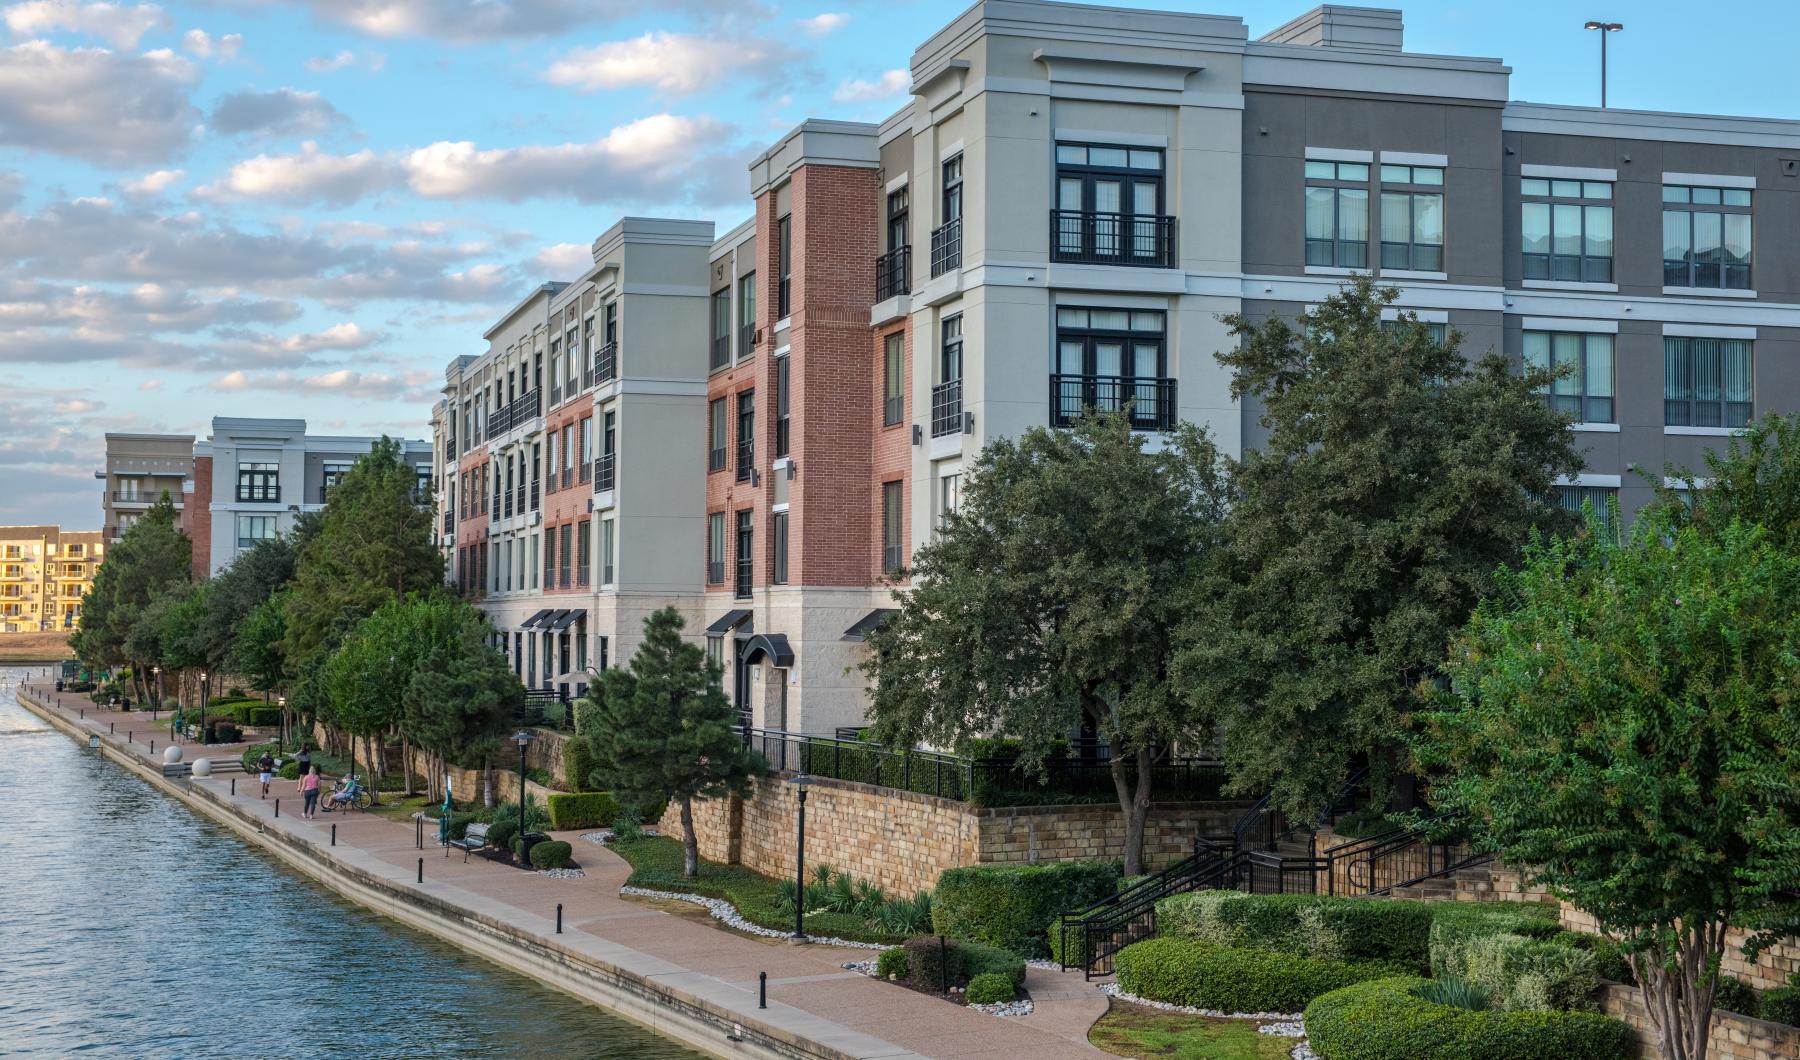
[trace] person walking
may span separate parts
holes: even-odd
[[[316,814],[321,780],[318,768],[314,766],[309,768],[299,779],[299,789],[304,798],[303,819],[312,819]]]
[[[267,799],[275,768],[275,762],[269,751],[265,749],[257,761],[257,765],[260,776],[260,780],[262,787],[262,798]]]
[[[310,753],[305,743],[302,743],[295,759],[299,766],[299,774],[302,778],[310,771],[312,763]]]

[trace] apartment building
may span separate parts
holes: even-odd
[[[166,494],[180,512],[192,484],[194,437],[190,435],[107,433],[105,437],[105,466],[93,473],[102,483],[102,534],[106,542],[115,542],[143,512]]]
[[[107,538],[103,531],[69,531],[55,525],[0,526],[0,633],[71,631],[78,626],[84,596],[91,587],[96,569],[104,555]]]
[[[1618,498],[1629,514],[1669,463],[1692,468],[1757,414],[1800,407],[1800,253],[1785,236],[1800,218],[1800,122],[1516,103],[1502,59],[1408,53],[1401,11],[1324,5],[1253,41],[1240,17],[1015,0],[984,0],[924,41],[911,57],[912,98],[882,123],[806,120],[750,163],[751,218],[701,252],[700,298],[668,296],[672,324],[656,356],[683,359],[703,349],[698,402],[659,425],[670,474],[659,494],[678,533],[643,538],[622,523],[606,547],[673,561],[647,598],[697,604],[704,635],[748,723],[820,733],[864,722],[860,641],[891,608],[892,578],[960,497],[965,470],[987,442],[1036,426],[1065,426],[1088,408],[1129,409],[1134,426],[1153,436],[1182,420],[1200,423],[1233,456],[1263,440],[1258,406],[1234,401],[1215,353],[1231,343],[1222,315],[1296,317],[1362,273],[1400,291],[1392,314],[1413,313],[1474,357],[1496,349],[1523,363],[1572,366],[1544,400],[1571,415],[1588,469],[1560,486],[1567,505]],[[550,589],[497,589],[489,508],[502,488],[476,475],[455,541],[478,592],[537,594],[502,606],[520,669],[542,681],[554,639],[533,648],[529,632],[598,605],[549,600]],[[453,381],[441,419],[468,441],[455,458],[465,475],[492,460],[464,384]],[[598,396],[559,414],[559,471],[611,433],[579,422],[605,406]],[[587,347],[586,314],[555,316],[576,297],[557,284],[540,292],[547,336]],[[577,568],[599,531],[576,509],[543,520],[573,523]],[[611,656],[589,650],[589,666],[628,654],[615,617]],[[487,358],[452,364],[457,380],[489,371]]]

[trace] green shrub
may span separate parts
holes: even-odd
[[[1083,908],[1113,893],[1121,872],[1116,862],[1076,861],[1020,865],[984,865],[949,869],[941,874],[933,902],[932,921],[939,934],[995,945],[1027,957],[1042,957],[1049,953],[1047,930],[1061,912]]]
[[[963,941],[955,944],[961,955],[963,973],[970,978],[981,975],[996,974],[1004,976],[1016,987],[1023,986],[1026,968],[1024,959],[1011,951],[974,942]]]
[[[884,978],[903,979],[907,977],[907,954],[903,947],[893,947],[880,952],[876,961],[875,972],[878,977]]]
[[[1759,1018],[1772,1022],[1795,1026],[1800,1026],[1800,985],[1790,985],[1767,990],[1763,992],[1758,1013]]]
[[[489,824],[486,835],[489,844],[505,849],[511,849],[512,841],[519,831],[516,819],[494,821]]]
[[[529,831],[541,831],[550,825],[549,817],[533,795],[528,793],[525,798],[524,828]],[[507,801],[496,804],[487,819],[496,821],[509,820],[516,822],[520,819],[520,809],[518,803]]]
[[[1003,975],[992,973],[981,973],[970,978],[966,991],[966,999],[969,1004],[990,1004],[1014,1001],[1016,997],[1016,991],[1011,981]]]
[[[1561,932],[1558,907],[1542,903],[1494,903],[1438,902],[1429,904],[1433,913],[1429,935],[1431,953],[1435,955],[1439,948],[1458,939],[1477,935],[1510,934],[1539,939],[1552,939]],[[1431,967],[1433,977],[1445,974],[1434,961]]]
[[[1467,935],[1433,945],[1432,968],[1440,978],[1464,978],[1482,987],[1501,1008],[1511,1011],[1549,1011],[1591,1007],[1590,998],[1600,981],[1592,953],[1552,941],[1511,934]]]
[[[207,743],[236,743],[242,736],[242,732],[235,723],[227,721],[209,719],[207,723]]]
[[[562,755],[562,759],[567,788],[570,792],[585,792],[591,790],[591,775],[595,767],[595,761],[587,742],[584,738],[576,737],[565,742]]]
[[[553,793],[547,799],[549,820],[553,830],[564,830],[611,826],[618,812],[617,800],[610,793],[600,792],[583,793]]]
[[[1194,939],[1231,947],[1256,949],[1333,960],[1399,962],[1418,972],[1426,967],[1433,914],[1428,904],[1364,898],[1337,898],[1309,895],[1262,895],[1228,891],[1203,891],[1173,896],[1157,903],[1158,927],[1163,936]]]
[[[911,898],[895,897],[888,900],[873,917],[875,923],[884,931],[897,936],[909,936],[922,934],[931,931],[933,894],[928,891],[920,891]]]
[[[454,811],[450,816],[449,836],[453,839],[460,839],[465,838],[468,824],[486,819],[483,815],[476,812],[464,811]]]
[[[1413,992],[1416,996],[1439,1005],[1478,1011],[1490,1009],[1491,1005],[1487,992],[1477,985],[1467,980],[1458,978],[1424,980]]]
[[[924,990],[941,991],[964,980],[959,949],[953,941],[933,937],[921,937],[909,940],[902,947],[907,970],[906,979],[909,984]]]
[[[1618,943],[1597,934],[1563,930],[1549,937],[1552,942],[1589,952],[1594,955],[1596,970],[1603,979],[1627,985],[1635,985],[1635,976]]]
[[[278,748],[276,743],[271,742],[251,745],[245,748],[240,757],[243,769],[248,773],[255,773],[257,761],[265,751],[273,757],[278,755]]]
[[[288,761],[281,766],[278,772],[278,776],[283,780],[297,781],[300,776],[300,764],[296,761]]]
[[[1480,1011],[1434,1003],[1415,993],[1425,981],[1414,978],[1393,978],[1360,983],[1323,994],[1305,1008],[1304,1021],[1309,1046],[1325,1060],[1540,1060],[1569,1057],[1584,1060],[1631,1060],[1637,1055],[1630,1028],[1620,1021],[1592,1012],[1530,1012]]]
[[[532,866],[540,870],[566,868],[572,864],[572,846],[569,842],[552,840],[538,843],[531,848],[530,858]]]
[[[1715,988],[1714,1007],[1730,1012],[1755,1017],[1761,1010],[1761,1001],[1755,990],[1747,984],[1737,978],[1721,973],[1718,977]]]
[[[633,841],[643,837],[643,818],[636,807],[628,805],[620,808],[614,819],[612,827],[614,841]]]
[[[1190,939],[1158,938],[1129,945],[1114,958],[1119,984],[1125,992],[1156,1001],[1234,1013],[1299,1011],[1315,997],[1354,983],[1394,976],[1397,969],[1393,964],[1355,964],[1252,949],[1238,949]]]
[[[279,727],[281,723],[281,709],[277,706],[265,706],[258,704],[251,707],[244,718],[240,719],[240,723],[261,727]]]

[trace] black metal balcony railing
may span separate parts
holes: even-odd
[[[567,588],[571,586],[571,571],[569,567],[563,566],[558,569],[557,587],[563,588]]]
[[[150,504],[155,502],[160,495],[141,492],[120,492],[116,491],[111,494],[111,498],[114,502]]]
[[[959,218],[941,226],[932,233],[931,242],[931,274],[934,278],[952,270],[960,268],[962,261],[962,224]]]
[[[730,334],[713,336],[711,342],[711,351],[710,368],[716,369],[726,365],[731,361]]]
[[[504,494],[502,504],[504,518],[510,518],[514,513],[514,492],[508,489]]]
[[[527,511],[527,494],[525,482],[521,480],[516,487],[515,506],[515,510],[522,515]]]
[[[594,492],[598,493],[609,492],[615,489],[615,470],[616,454],[602,454],[593,461],[593,470]]]
[[[236,500],[240,503],[279,503],[281,499],[279,486],[265,487],[239,488],[236,492]]]
[[[593,371],[595,385],[616,379],[617,374],[617,358],[618,350],[617,343],[606,343],[600,347],[595,356]]]
[[[876,300],[881,301],[910,292],[911,252],[910,244],[893,249],[875,259],[875,274]]]
[[[1127,410],[1131,426],[1136,430],[1170,430],[1176,422],[1176,380],[1172,378],[1083,375],[1052,375],[1049,380],[1050,394],[1050,419],[1053,427],[1067,427],[1087,410],[1106,411]]]
[[[933,438],[960,432],[962,428],[962,381],[958,379],[933,386],[931,397],[931,434]]]
[[[1052,210],[1050,214],[1051,259],[1060,262],[1166,268],[1175,267],[1176,218],[1165,215],[1134,215],[1086,211]]]

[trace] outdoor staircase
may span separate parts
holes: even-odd
[[[236,756],[229,756],[218,758],[207,756],[211,762],[212,775],[216,776],[247,773],[240,758]],[[192,763],[186,760],[176,763],[161,763],[161,772],[166,777],[191,777]]]

